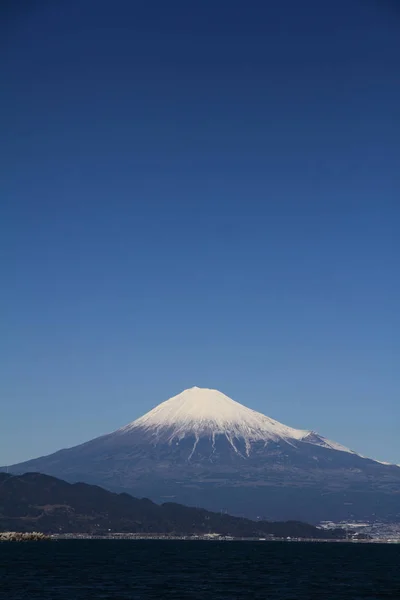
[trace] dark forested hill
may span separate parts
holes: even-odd
[[[0,472],[0,530],[27,531],[37,531],[57,533],[97,533],[120,532],[180,534],[196,534],[215,533],[243,537],[260,537],[267,535],[315,538],[337,537],[342,534],[323,531],[305,523],[295,522],[276,522],[254,521],[172,503],[158,505],[147,499],[137,499],[125,493],[118,494],[107,491],[99,487],[83,483],[70,484],[62,480],[36,473],[29,473],[16,476]]]

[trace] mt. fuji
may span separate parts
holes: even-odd
[[[164,402],[137,420],[120,430],[121,434],[141,430],[150,434],[155,444],[162,442],[173,443],[178,443],[185,439],[194,439],[193,448],[187,460],[192,460],[198,443],[203,437],[211,442],[212,451],[209,457],[211,459],[216,450],[216,438],[220,437],[219,441],[229,442],[234,452],[243,458],[249,457],[252,450],[252,444],[262,441],[265,445],[271,442],[298,440],[347,452],[352,452],[345,447],[325,439],[310,431],[293,429],[242,405],[216,390],[193,387]]]
[[[193,387],[162,403],[143,416],[117,431],[72,448],[59,451],[51,455],[9,467],[10,471],[16,473],[37,471],[71,481],[84,481],[98,484],[113,490],[130,492],[134,495],[147,496],[156,501],[172,500],[182,503],[254,518],[307,520],[314,523],[323,520],[359,519],[400,521],[400,468],[362,457],[351,450],[312,431],[292,428],[248,408],[215,390]]]

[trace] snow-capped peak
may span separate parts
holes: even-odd
[[[268,442],[282,440],[286,441],[301,440],[305,442],[347,452],[352,452],[345,447],[325,439],[311,431],[291,428],[245,406],[233,400],[218,390],[205,388],[193,387],[182,392],[157,406],[152,410],[120,430],[119,433],[127,433],[139,428],[152,433],[157,438],[167,436],[169,442],[193,435],[197,439],[206,435],[214,439],[218,435],[224,435],[236,450],[234,439],[241,439],[245,441],[247,455],[253,442],[260,441]]]

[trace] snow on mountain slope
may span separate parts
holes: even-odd
[[[326,439],[312,431],[295,429],[280,423],[233,400],[217,390],[193,387],[162,403],[140,418],[119,430],[118,434],[132,433],[138,430],[144,431],[153,436],[155,444],[162,440],[171,443],[193,435],[196,441],[205,436],[210,437],[214,444],[216,436],[221,435],[225,436],[236,452],[235,439],[245,440],[246,454],[249,455],[252,443],[262,441],[266,444],[271,441],[277,442],[282,441],[288,442],[296,440],[345,452],[354,453],[348,448]]]

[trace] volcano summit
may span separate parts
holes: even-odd
[[[242,405],[216,390],[193,387],[164,402],[120,431],[126,433],[137,431],[147,432],[156,444],[163,442],[179,444],[183,440],[194,439],[193,448],[187,460],[192,460],[200,440],[210,443],[208,460],[211,460],[216,451],[216,442],[224,443],[228,442],[234,452],[245,458],[251,455],[253,443],[262,442],[266,445],[270,442],[301,440],[314,444],[349,452],[347,448],[329,441],[307,430],[296,430]]]
[[[147,496],[159,502],[167,499],[182,503],[254,518],[307,520],[314,523],[326,519],[384,519],[400,522],[400,468],[364,458],[351,450],[312,431],[291,428],[240,404],[218,391],[193,387],[162,403],[143,416],[117,431],[72,448],[59,451],[54,454],[9,467],[15,473],[38,471],[71,481],[84,481],[98,484],[113,490],[130,492],[136,496]]]

